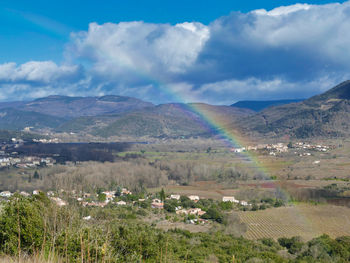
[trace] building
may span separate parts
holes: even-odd
[[[126,205],[127,203],[126,202],[121,200],[121,201],[116,202],[117,205]]]
[[[199,196],[193,195],[191,195],[187,197],[189,198],[189,199],[196,202],[200,200]]]
[[[240,200],[240,204],[243,206],[248,206],[249,205],[248,202],[242,200],[241,202]]]
[[[201,210],[201,208],[192,208],[188,210],[187,209],[187,214],[193,215],[197,215],[200,216],[205,214],[206,212]]]
[[[232,196],[224,196],[222,199],[223,202],[227,202],[238,203],[240,202],[234,198],[236,197]]]
[[[106,198],[106,202],[109,202],[113,200],[115,196],[115,191],[106,191],[102,193],[105,194]]]
[[[3,197],[8,198],[12,196],[12,193],[9,191],[4,191],[0,193],[0,196]]]
[[[180,195],[175,194],[171,194],[173,195],[170,195],[170,199],[180,200],[178,199],[180,199]]]
[[[153,199],[151,205],[152,208],[163,209],[164,207],[164,203],[160,201],[162,200],[159,199]]]
[[[66,206],[67,204],[67,202],[58,197],[51,197],[50,199],[54,201],[58,206],[63,207],[61,206]]]

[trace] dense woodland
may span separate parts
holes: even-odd
[[[130,146],[128,143],[45,143],[47,144],[39,143],[27,143],[15,149],[9,149],[12,150],[16,150],[21,157],[21,155],[26,156],[53,157],[57,163],[61,163],[63,164],[68,161],[72,162],[85,161],[100,161],[98,162],[114,161],[115,157],[114,154],[125,150]]]

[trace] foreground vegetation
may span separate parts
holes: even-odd
[[[76,207],[72,205],[64,207],[58,207],[54,204],[43,194],[30,197],[14,196],[2,208],[0,219],[0,252],[3,257],[22,258],[30,257],[55,262],[176,262],[184,261],[189,262],[232,262],[234,258],[236,262],[310,262],[348,262],[350,258],[350,237],[342,237],[334,239],[324,235],[305,243],[298,238],[284,238],[277,241],[270,239],[263,239],[256,241],[251,241],[243,238],[225,234],[219,231],[211,233],[191,233],[187,231],[175,229],[166,232],[144,223],[140,219],[147,211],[137,207],[116,208],[112,206],[105,209]],[[91,220],[82,219],[87,215],[91,215]]]

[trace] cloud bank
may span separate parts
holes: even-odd
[[[21,65],[10,63],[0,65],[0,86],[3,91],[0,99],[29,98],[52,94],[85,95],[119,94],[133,96],[159,103],[171,101],[200,101],[217,104],[229,104],[241,99],[262,99],[305,98],[321,92],[350,77],[350,1],[341,4],[313,5],[303,4],[281,7],[271,10],[257,10],[247,13],[234,12],[224,17],[219,18],[207,26],[197,22],[187,22],[175,25],[145,23],[140,21],[102,24],[91,23],[87,31],[72,33],[64,55],[65,61],[64,65],[58,65],[51,61],[31,61]]]

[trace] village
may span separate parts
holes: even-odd
[[[62,189],[56,192],[54,191],[49,191],[45,192],[40,190],[35,190],[30,193],[25,191],[13,193],[9,191],[4,191],[0,192],[0,202],[8,202],[16,193],[24,197],[29,197],[41,194],[44,194],[58,206],[61,207],[68,206],[70,203],[69,199],[73,199],[75,202],[83,207],[100,208],[115,206],[120,207],[135,207],[154,210],[155,212],[164,210],[164,212],[171,213],[184,217],[186,223],[193,224],[201,223],[202,224],[208,223],[210,219],[217,219],[206,215],[210,212],[210,208],[216,203],[220,205],[226,203],[232,208],[245,211],[251,209],[252,205],[246,201],[242,200],[238,200],[233,196],[223,196],[221,201],[215,202],[213,200],[201,198],[197,195],[182,196],[178,194],[171,194],[164,196],[164,191],[158,193],[142,195],[138,194],[134,194],[126,188],[119,188],[114,191],[101,191],[98,193],[90,193],[71,191],[66,191]],[[82,219],[87,220],[92,219],[91,216],[87,216]]]
[[[336,148],[334,145],[330,145],[314,144],[306,142],[287,143],[280,143],[273,144],[264,144],[252,145],[244,147],[231,148],[231,152],[237,153],[241,153],[249,151],[258,151],[262,153],[264,152],[272,156],[274,156],[294,150],[293,153],[302,156],[311,156],[311,151],[322,152],[324,153]]]
[[[53,166],[56,162],[52,157],[46,156],[42,157],[34,156],[24,156],[19,154],[16,150],[26,142],[21,139],[13,138],[12,137],[11,141],[1,142],[0,145],[0,168],[7,168],[11,167],[22,168],[32,168],[46,166]]]

